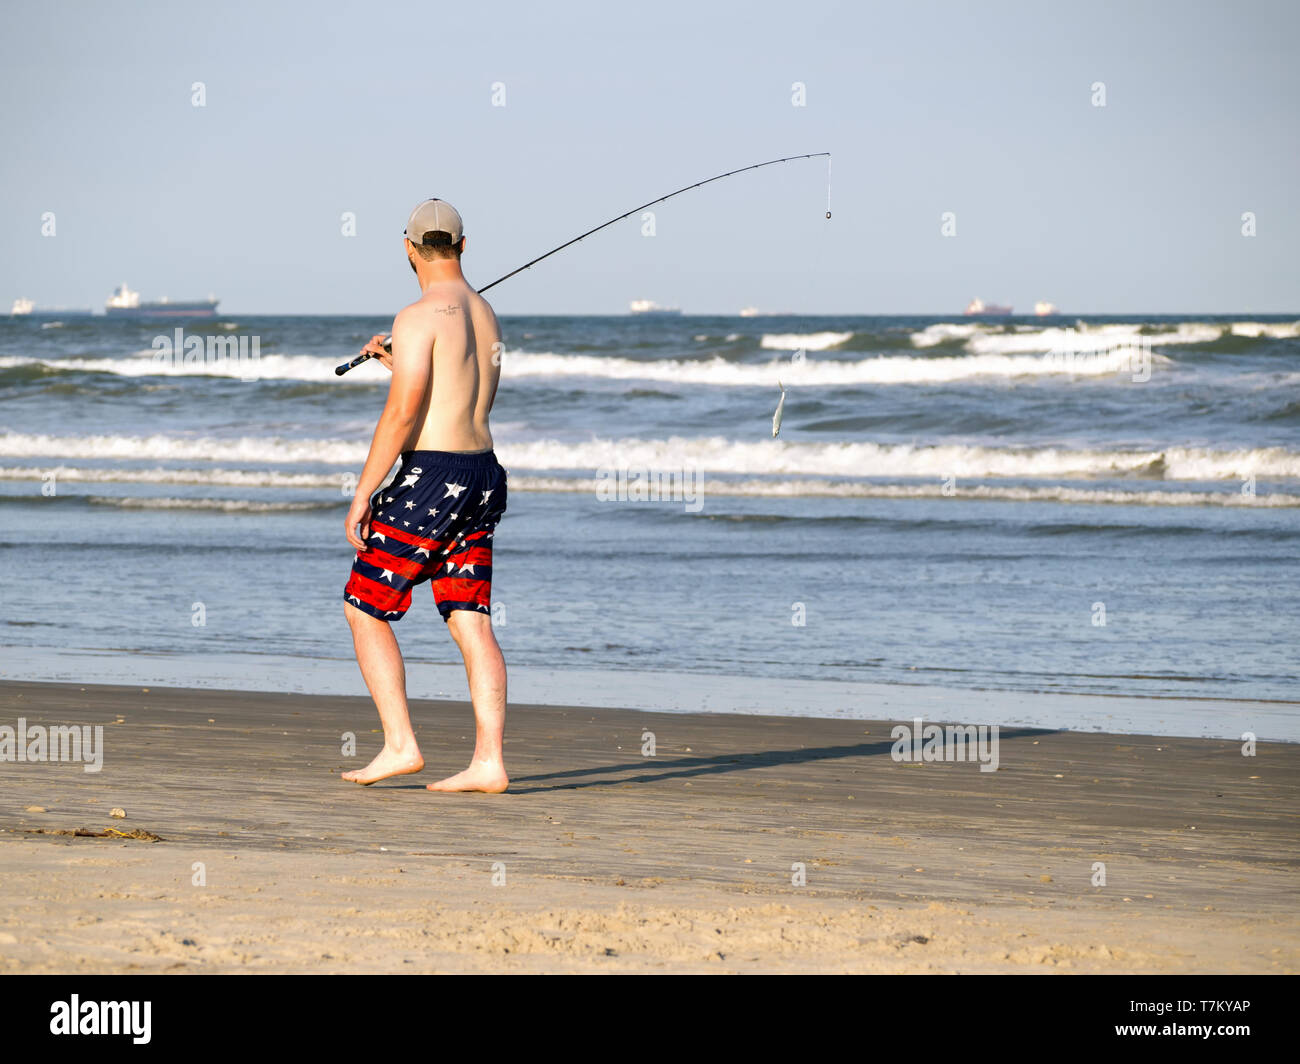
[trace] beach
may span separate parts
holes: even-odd
[[[505,796],[428,794],[423,785],[463,767],[473,743],[470,707],[455,700],[411,702],[426,771],[361,789],[338,778],[373,755],[381,740],[368,698],[9,681],[0,685],[0,724],[103,726],[102,765],[0,761],[0,971],[37,973],[400,972],[974,972],[1294,973],[1300,965],[1300,929],[1294,898],[1299,845],[1300,746],[1263,742],[1247,757],[1238,741],[1002,728],[996,772],[977,762],[895,761],[890,730],[909,717],[880,721],[511,705],[505,758],[513,780]],[[77,831],[139,833],[141,837],[58,834]],[[347,732],[356,734],[356,756],[342,756]]]
[[[316,984],[306,1024],[255,981],[165,981],[157,975],[624,974],[1111,975],[1069,984],[964,980],[964,1011],[1007,1019],[1018,1043],[1251,1037],[1286,1013],[1263,976],[1300,973],[1300,159],[1296,146],[1300,5],[1150,4],[766,4],[546,5],[443,6],[424,40],[427,4],[196,6],[71,3],[10,5],[0,51],[7,118],[0,293],[0,969],[25,996],[7,1010],[39,1055],[67,1036],[163,1046],[220,1045],[278,1029],[337,1054],[376,1044],[369,1018],[407,1013],[393,980]],[[911,982],[892,983],[883,1003],[906,1047],[949,1031],[918,1024]],[[768,1016],[739,1027],[771,1044]],[[358,56],[404,56],[368,70]]]

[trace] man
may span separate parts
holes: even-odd
[[[403,246],[423,294],[394,318],[390,355],[378,334],[361,350],[377,357],[392,373],[389,391],[346,522],[347,539],[358,551],[345,590],[345,608],[361,671],[382,719],[384,749],[364,768],[343,773],[345,780],[367,785],[391,776],[418,772],[425,766],[408,717],[404,663],[390,623],[406,614],[414,586],[430,581],[437,606],[463,656],[476,720],[476,747],[467,770],[428,786],[428,790],[503,792],[509,786],[502,753],[507,671],[489,619],[493,533],[507,502],[506,474],[495,458],[488,420],[499,380],[500,329],[491,306],[468,285],[459,265],[465,242],[460,215],[445,201],[430,198],[417,206],[408,219]],[[391,482],[379,489],[400,454],[401,466]]]

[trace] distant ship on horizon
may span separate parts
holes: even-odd
[[[681,309],[676,307],[663,307],[650,300],[639,299],[629,302],[629,313],[634,315],[655,316],[672,316],[681,315]]]
[[[985,304],[978,296],[968,304],[964,312],[965,316],[1011,316],[1013,309],[1010,305]]]
[[[193,301],[170,301],[165,297],[156,302],[141,302],[140,293],[131,290],[124,281],[115,292],[105,302],[106,315],[118,317],[214,317],[219,300],[211,295],[207,300]]]
[[[90,308],[39,308],[35,306],[34,301],[20,296],[13,302],[10,313],[10,317],[26,317],[36,319],[43,319],[89,317],[93,314]]]
[[[1034,312],[1035,316],[1051,316],[1058,315],[1059,311],[1055,304],[1045,301],[1039,301],[1035,303]]]

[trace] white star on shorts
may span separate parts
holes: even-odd
[[[491,489],[482,491],[482,498],[481,502],[485,504],[492,493]]]
[[[388,570],[384,569],[386,570],[382,570],[381,578],[389,580],[391,584],[394,577],[394,571]]]
[[[401,486],[402,487],[407,487],[412,486],[418,482],[419,478],[418,473],[411,473],[406,475]]]
[[[430,552],[428,548],[421,547],[416,549],[415,554],[424,554],[426,558],[430,557]]]
[[[448,493],[443,497],[454,497],[458,498],[461,491],[465,490],[465,486],[457,484],[444,482]]]

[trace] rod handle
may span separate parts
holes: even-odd
[[[364,352],[352,360],[336,367],[335,374],[341,376],[370,358],[375,357],[370,353]],[[381,344],[387,353],[391,354],[392,346],[392,335],[385,337]]]

